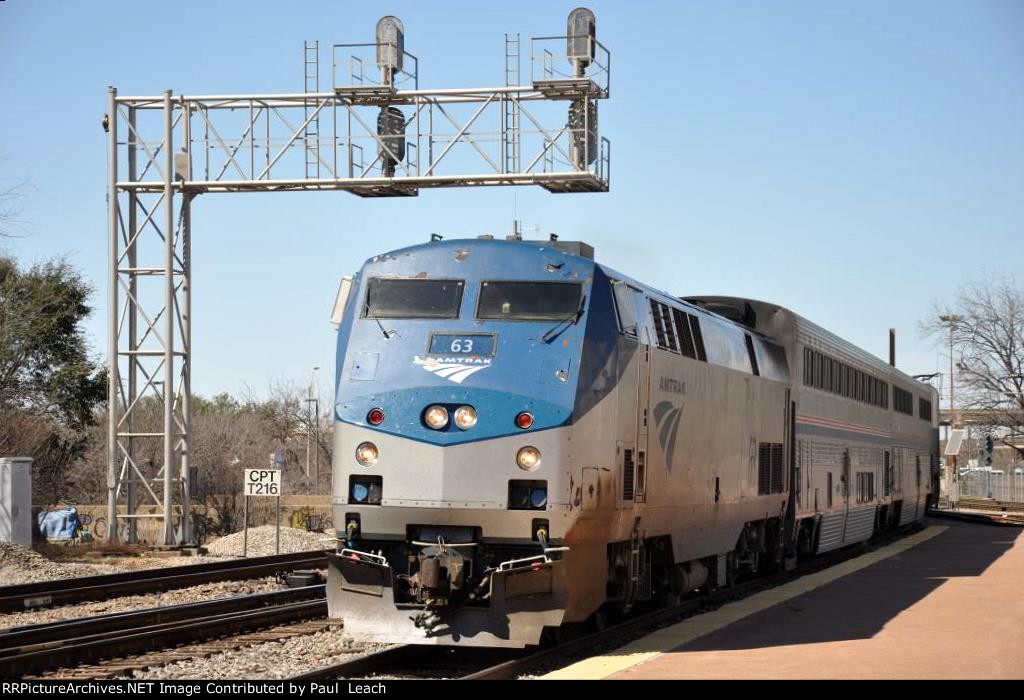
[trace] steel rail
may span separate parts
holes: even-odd
[[[312,587],[321,589],[321,595],[312,600],[294,600],[257,609],[246,609],[229,612],[207,610],[199,616],[160,622],[113,631],[100,632],[48,643],[43,643],[27,649],[16,649],[19,653],[0,657],[0,678],[14,678],[64,667],[74,667],[114,657],[129,656],[189,643],[238,634],[251,630],[323,617],[327,615],[326,599],[322,595],[322,587]],[[298,595],[311,595],[310,590]]]
[[[955,520],[986,525],[1024,527],[1024,513],[1020,512],[1006,511],[972,512],[948,511],[929,509],[926,514],[931,517]]]
[[[92,637],[161,624],[256,609],[305,600],[325,598],[325,585],[310,586],[153,608],[78,618],[18,627],[0,631],[0,658],[28,652],[51,646],[65,644],[70,640],[85,637]]]
[[[460,647],[410,644],[392,647],[306,672],[288,679],[295,681],[317,681],[344,678],[355,678],[381,674],[396,675],[400,677],[408,676],[421,679],[436,678],[461,678],[465,667],[479,668],[494,665],[495,657],[504,660],[520,650],[485,647]]]
[[[0,612],[13,612],[74,602],[105,599],[135,593],[149,593],[212,582],[263,577],[300,568],[318,568],[326,566],[326,552],[318,550],[286,554],[229,560],[225,561],[127,572],[0,587]]]
[[[335,664],[315,669],[300,675],[293,676],[288,680],[299,681],[313,681],[324,680],[361,675],[384,669],[397,663],[405,662],[414,657],[418,649],[425,648],[409,645],[393,647]]]

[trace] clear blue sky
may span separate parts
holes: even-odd
[[[889,326],[897,328],[899,366],[910,373],[933,371],[941,364],[936,349],[917,335],[917,322],[962,279],[1015,273],[1024,263],[1024,7],[1019,0],[636,2],[590,1],[597,16],[599,39],[613,51],[612,99],[602,104],[601,130],[613,143],[611,194],[557,197],[535,188],[427,191],[410,200],[365,200],[343,193],[205,196],[194,205],[194,390],[200,394],[265,388],[270,379],[304,380],[313,364],[332,372],[334,333],[327,320],[338,280],[375,253],[427,239],[432,231],[451,236],[508,231],[515,209],[526,225],[595,244],[599,260],[673,293],[745,295],[781,303],[884,358]],[[530,36],[561,34],[571,2],[210,2],[59,2],[55,0],[5,0],[0,12],[0,177],[25,177],[37,188],[23,210],[26,237],[3,244],[25,262],[66,254],[96,286],[96,316],[88,326],[97,354],[105,353],[105,135],[99,126],[109,84],[124,94],[284,92],[302,89],[302,40],[319,39],[324,44],[371,40],[376,18],[395,13],[406,23],[406,48],[421,58],[421,87],[502,84],[504,31]]]

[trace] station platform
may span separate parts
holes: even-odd
[[[1024,535],[1022,529],[944,520],[929,521],[924,531],[846,562],[657,631],[622,648],[563,668],[544,677],[554,679],[797,679],[1017,679],[1024,678]]]

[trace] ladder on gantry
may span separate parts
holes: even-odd
[[[520,113],[518,101],[506,96],[502,99],[504,103],[504,136],[503,151],[505,172],[514,173],[519,172],[521,162],[520,149]],[[520,35],[505,34],[505,87],[520,85]]]
[[[305,173],[307,179],[318,179],[320,175],[319,140],[319,133],[320,118],[316,108],[315,100],[306,99],[305,104],[305,127],[303,131],[305,158]],[[304,41],[304,93],[309,94],[319,93],[319,40],[311,42]],[[309,118],[314,112],[316,116]]]

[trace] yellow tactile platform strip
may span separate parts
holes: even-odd
[[[543,679],[602,679],[647,661],[659,655],[756,613],[815,589],[905,551],[938,535],[948,528],[944,526],[933,526],[892,544],[818,572],[804,576],[791,582],[726,605],[714,611],[689,618],[671,626],[659,630],[604,655],[589,658],[545,675]]]

